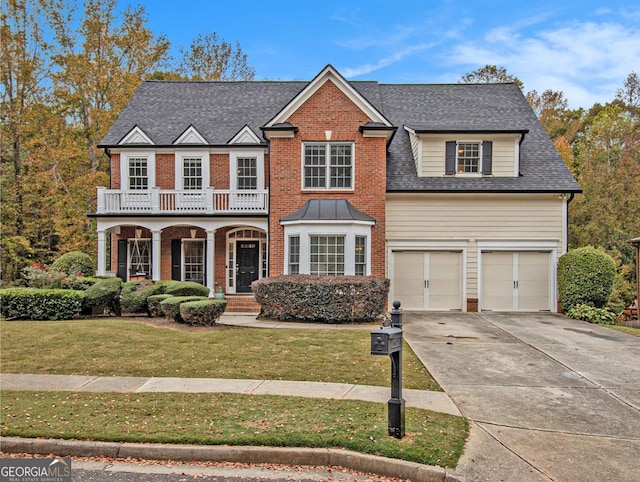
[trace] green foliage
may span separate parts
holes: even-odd
[[[150,295],[147,299],[147,306],[149,311],[149,315],[153,317],[160,317],[165,316],[160,306],[161,302],[165,300],[173,297],[173,295],[167,294],[158,294],[156,295]]]
[[[595,308],[595,307],[583,304],[578,304],[566,311],[566,315],[571,318],[591,322],[589,323],[606,324],[615,324],[615,314],[603,308]]]
[[[571,250],[560,258],[558,266],[558,282],[559,300],[562,306],[566,310],[576,305],[584,304],[598,308],[602,308],[608,301],[612,291],[614,279],[616,272],[615,263],[612,257],[588,245],[587,247]]]
[[[177,322],[182,323],[184,322],[180,314],[180,305],[185,302],[207,300],[208,298],[200,296],[172,296],[160,302],[160,308],[165,316],[173,319]]]
[[[85,291],[85,307],[90,308],[96,306],[105,306],[109,311],[117,316],[121,315],[120,296],[122,281],[118,278],[114,277],[100,280]]]
[[[144,281],[139,281],[127,282],[123,284],[122,288],[120,301],[122,309],[127,312],[136,313],[144,313],[151,314],[147,302],[148,297],[153,295],[162,294],[164,289],[164,284],[146,280]]]
[[[98,281],[99,279],[95,277],[88,277],[72,275],[68,275],[63,272],[50,269],[45,269],[40,263],[36,263],[31,266],[23,269],[22,276],[25,283],[28,287],[38,288],[59,289],[64,289],[85,290]]]
[[[164,281],[163,284],[165,294],[170,294],[176,296],[199,296],[208,297],[209,293],[209,289],[201,284],[194,282],[172,281]]]
[[[180,315],[185,324],[191,325],[208,326],[214,325],[218,320],[225,310],[227,302],[223,300],[208,300],[186,302],[179,304]]]
[[[89,255],[79,251],[72,251],[64,254],[54,261],[49,270],[65,273],[67,275],[73,275],[92,276],[95,272],[95,265],[92,259]]]
[[[3,316],[9,319],[54,320],[62,320],[72,318],[80,313],[83,307],[84,292],[75,290],[26,288],[12,288],[0,291],[0,305],[2,309]]]
[[[261,305],[260,317],[282,320],[298,320],[340,323],[377,320],[384,313],[389,287],[389,279],[361,276],[337,276],[285,275],[276,277],[263,278],[253,283],[252,287],[256,301]]]

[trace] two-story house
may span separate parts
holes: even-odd
[[[263,81],[239,82],[144,82],[101,143],[111,159],[111,187],[98,187],[97,221],[98,241],[98,275],[110,272],[127,280],[138,277],[199,281],[211,289],[220,284],[228,294],[249,294],[251,282],[265,276],[304,273],[320,275],[373,275],[391,278],[391,298],[401,300],[405,309],[531,311],[556,309],[556,261],[566,249],[567,203],[580,190],[518,87],[513,84],[405,85],[347,81],[330,65],[309,82]]]

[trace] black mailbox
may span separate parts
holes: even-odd
[[[371,355],[390,355],[397,352],[400,352],[402,347],[402,336],[403,330],[399,328],[380,328],[371,332]]]

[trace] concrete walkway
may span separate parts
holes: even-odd
[[[404,313],[405,337],[413,350],[467,418],[473,422],[471,436],[455,473],[469,482],[480,481],[640,481],[640,339],[620,332],[553,314],[490,314],[468,313],[450,314]]]

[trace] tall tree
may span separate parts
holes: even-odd
[[[2,174],[2,238],[3,242],[2,259],[2,276],[15,277],[21,266],[32,252],[29,240],[25,236],[25,222],[29,211],[25,208],[25,189],[30,159],[27,143],[37,133],[36,120],[38,107],[45,100],[45,89],[42,84],[49,72],[46,57],[47,46],[43,39],[43,34],[39,24],[42,19],[37,4],[31,4],[24,0],[8,0],[3,4],[0,20],[0,78],[1,82],[0,127],[0,155]]]
[[[616,99],[620,100],[627,105],[633,107],[640,109],[640,79],[636,73],[632,72],[627,78],[624,83],[623,88],[618,89],[616,93]]]
[[[493,65],[485,65],[485,66],[470,73],[465,74],[461,79],[461,83],[505,83],[512,82],[516,84],[520,89],[524,89],[524,85],[522,81],[516,77],[507,73],[506,68]]]
[[[247,63],[247,56],[242,50],[239,43],[233,45],[219,38],[215,31],[204,35],[198,35],[191,44],[189,50],[180,49],[182,60],[178,69],[178,73],[191,80],[222,81],[245,80],[253,80],[256,71]]]

